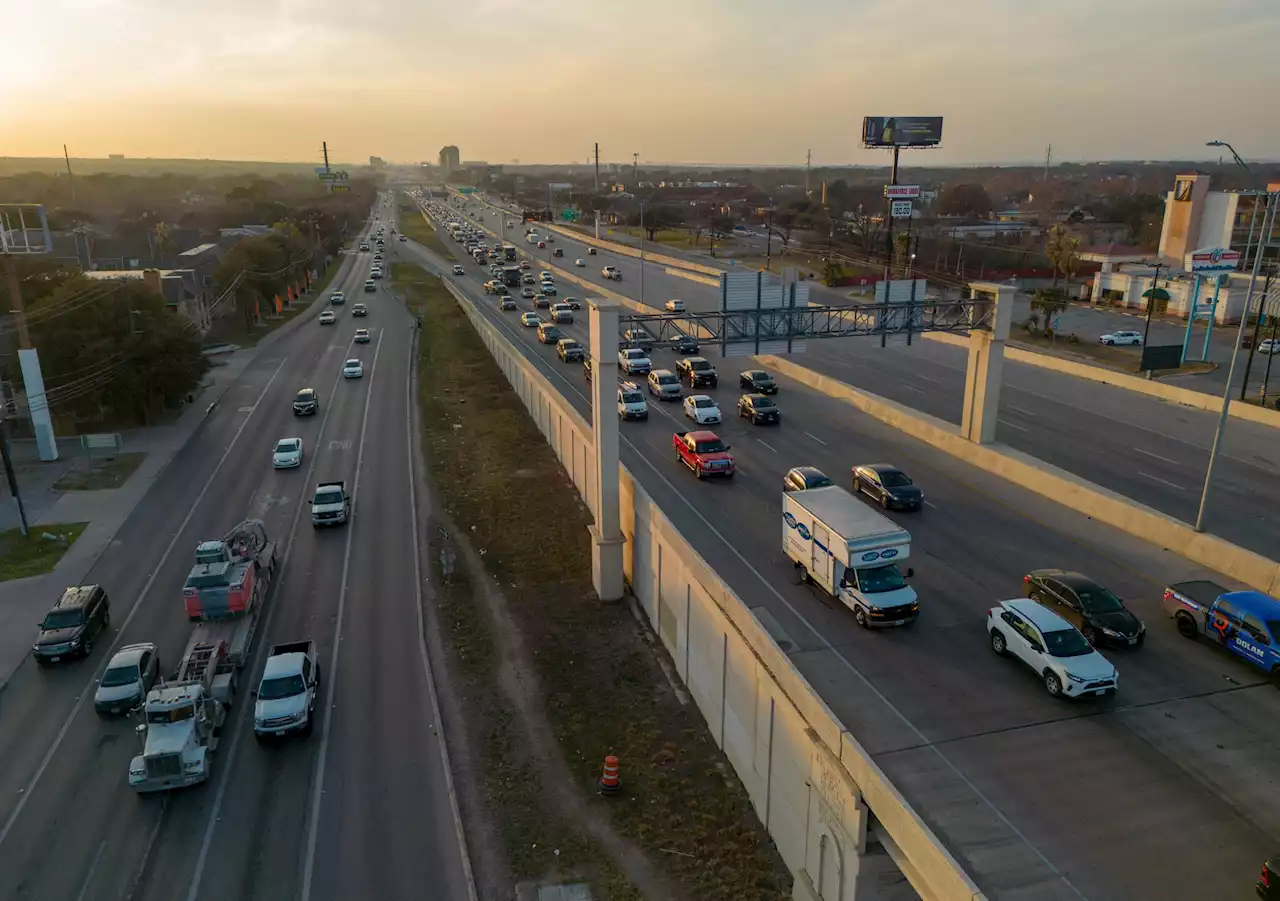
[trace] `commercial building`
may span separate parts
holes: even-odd
[[[458,147],[453,145],[443,146],[439,152],[438,163],[442,175],[447,177],[459,168],[461,164],[460,152]]]
[[[1145,311],[1147,300],[1143,295],[1155,284],[1156,262],[1160,264],[1158,285],[1171,296],[1167,303],[1159,301],[1157,312],[1188,319],[1194,306],[1197,318],[1211,317],[1220,325],[1238,323],[1242,317],[1255,255],[1262,253],[1263,271],[1280,260],[1280,228],[1274,229],[1269,241],[1262,238],[1265,198],[1257,193],[1210,191],[1210,175],[1196,171],[1176,175],[1174,189],[1168,192],[1159,246],[1155,251],[1116,246],[1089,248],[1081,254],[1082,261],[1100,263],[1102,268],[1094,277],[1089,294],[1092,303]],[[1209,248],[1221,248],[1240,252],[1240,263],[1234,272],[1193,275],[1190,271],[1191,252]],[[1255,297],[1261,295],[1263,285],[1256,286]],[[1270,185],[1267,190],[1276,190],[1280,185]]]

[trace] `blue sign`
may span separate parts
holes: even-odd
[[[899,552],[897,549],[889,549],[882,551],[880,555],[882,559],[890,559],[897,556]]]
[[[860,559],[864,562],[870,562],[876,560],[881,556],[880,552],[874,551],[863,553]]]
[[[797,522],[793,514],[786,512],[783,517],[785,523],[788,527],[793,529],[796,528]]]

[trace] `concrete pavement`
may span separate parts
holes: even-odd
[[[731,444],[740,469],[733,483],[699,483],[670,459],[670,432],[687,427],[677,408],[650,401],[650,421],[623,425],[623,461],[677,527],[754,612],[842,721],[848,726],[992,898],[1184,899],[1249,898],[1257,864],[1280,840],[1280,819],[1248,784],[1263,775],[1280,746],[1280,698],[1259,675],[1199,644],[1180,639],[1159,610],[1160,589],[1170,580],[1217,575],[1041,499],[782,379],[783,426],[755,428],[733,419],[737,368],[719,359],[723,387],[712,392],[729,418],[717,431]],[[776,521],[782,475],[791,465],[814,464],[842,482],[850,465],[871,460],[901,464],[925,490],[930,505],[919,515],[890,515],[914,534],[915,584],[925,611],[911,631],[866,633],[854,627],[848,613],[793,582],[778,546]],[[1147,646],[1133,653],[1106,652],[1122,673],[1122,690],[1115,703],[1062,705],[1047,697],[1034,677],[992,656],[986,645],[981,619],[993,599],[1018,595],[1023,573],[1044,565],[1088,572],[1120,594],[1149,625]],[[565,364],[479,291],[478,267],[455,280],[585,416],[589,410],[581,366]],[[1183,824],[1215,837],[1210,868]],[[568,335],[586,341],[584,322],[565,328]],[[671,367],[675,357],[660,351],[654,365]],[[935,749],[955,768],[937,768]]]
[[[1010,446],[1182,520],[1194,522],[1209,449],[1217,422],[1216,414],[1175,405],[1122,389],[1006,360],[998,438]],[[960,423],[966,358],[966,350],[918,338],[909,346],[897,338],[883,349],[875,339],[814,340],[796,360],[802,365],[953,423]],[[1234,419],[1228,424],[1205,529],[1270,558],[1280,558],[1280,520],[1272,514],[1280,493],[1273,475],[1280,468],[1275,429]],[[695,312],[718,308],[717,289],[669,273],[662,267],[646,263],[641,297],[640,261],[601,250],[597,256],[586,257],[585,245],[562,236],[544,251],[535,251],[546,264],[558,266],[594,284],[639,299],[658,311],[666,298],[679,297]],[[606,283],[598,273],[605,264],[620,268],[624,281]],[[576,285],[563,288],[568,293],[590,293]],[[550,257],[553,247],[564,248],[564,258]],[[580,269],[573,264],[580,255],[590,264]]]
[[[336,326],[319,327],[311,310],[295,330],[262,348],[193,440],[179,451],[117,535],[118,551],[103,555],[87,576],[107,586],[114,598],[111,645],[140,640],[156,641],[166,672],[173,668],[190,632],[179,593],[196,541],[219,535],[246,515],[263,518],[283,563],[214,760],[212,780],[203,786],[153,799],[137,798],[127,787],[124,774],[137,746],[130,721],[100,722],[83,704],[111,649],[102,641],[90,661],[42,671],[27,663],[19,668],[4,691],[5,715],[0,721],[0,897],[97,899],[350,898],[356,885],[370,889],[370,896],[467,898],[466,873],[443,772],[443,751],[431,711],[421,633],[412,507],[407,496],[411,327],[401,308],[385,292],[360,293],[370,256],[361,254],[344,266],[334,287],[369,305],[370,317],[356,321],[342,308]],[[319,721],[311,739],[260,748],[251,738],[249,687],[255,685],[269,644],[305,637],[317,641],[323,677]],[[341,478],[356,490],[354,522],[334,531],[313,531],[305,511],[315,481]],[[301,470],[273,471],[268,460],[275,439],[288,435],[302,436],[306,456]],[[314,387],[321,393],[321,415],[299,421],[289,403],[300,387]],[[364,358],[367,373],[361,381],[340,378],[341,361],[351,355]],[[375,344],[352,345],[356,325],[371,328]],[[387,528],[404,534],[392,544]]]

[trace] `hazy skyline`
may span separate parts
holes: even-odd
[[[638,7],[611,0],[482,0],[433,8],[406,0],[390,0],[359,15],[332,0],[226,0],[215,8],[152,0],[0,0],[6,11],[6,65],[0,104],[0,156],[56,156],[66,142],[73,156],[315,160],[325,139],[335,160],[362,161],[372,154],[401,162],[433,159],[442,144],[457,144],[465,159],[530,163],[585,161],[598,140],[603,161],[643,160],[738,164],[800,164],[811,147],[815,165],[878,164],[885,155],[858,147],[863,115],[944,115],[944,147],[928,152],[928,164],[1032,161],[1052,143],[1056,159],[1208,159],[1207,139],[1227,139],[1248,159],[1280,157],[1274,86],[1280,82],[1280,1],[1262,0],[1088,0],[821,0],[783,5],[755,0],[705,0],[697,5],[660,0]]]

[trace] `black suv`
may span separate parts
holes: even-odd
[[[295,416],[312,415],[316,414],[318,410],[318,396],[313,388],[304,388],[298,392],[293,403],[293,409]]]
[[[1145,640],[1145,626],[1139,618],[1126,608],[1122,600],[1102,585],[1082,574],[1054,569],[1038,569],[1024,576],[1023,587],[1026,596],[1053,611],[1079,629],[1091,645],[1140,646]]]
[[[677,372],[681,379],[687,381],[690,388],[707,387],[718,387],[718,377],[715,369],[711,362],[701,357],[688,357],[677,361]]]
[[[92,653],[92,640],[109,626],[109,602],[106,592],[100,585],[68,587],[61,597],[39,625],[39,632],[32,651],[34,658],[42,665],[56,663],[73,656],[86,657]]]

